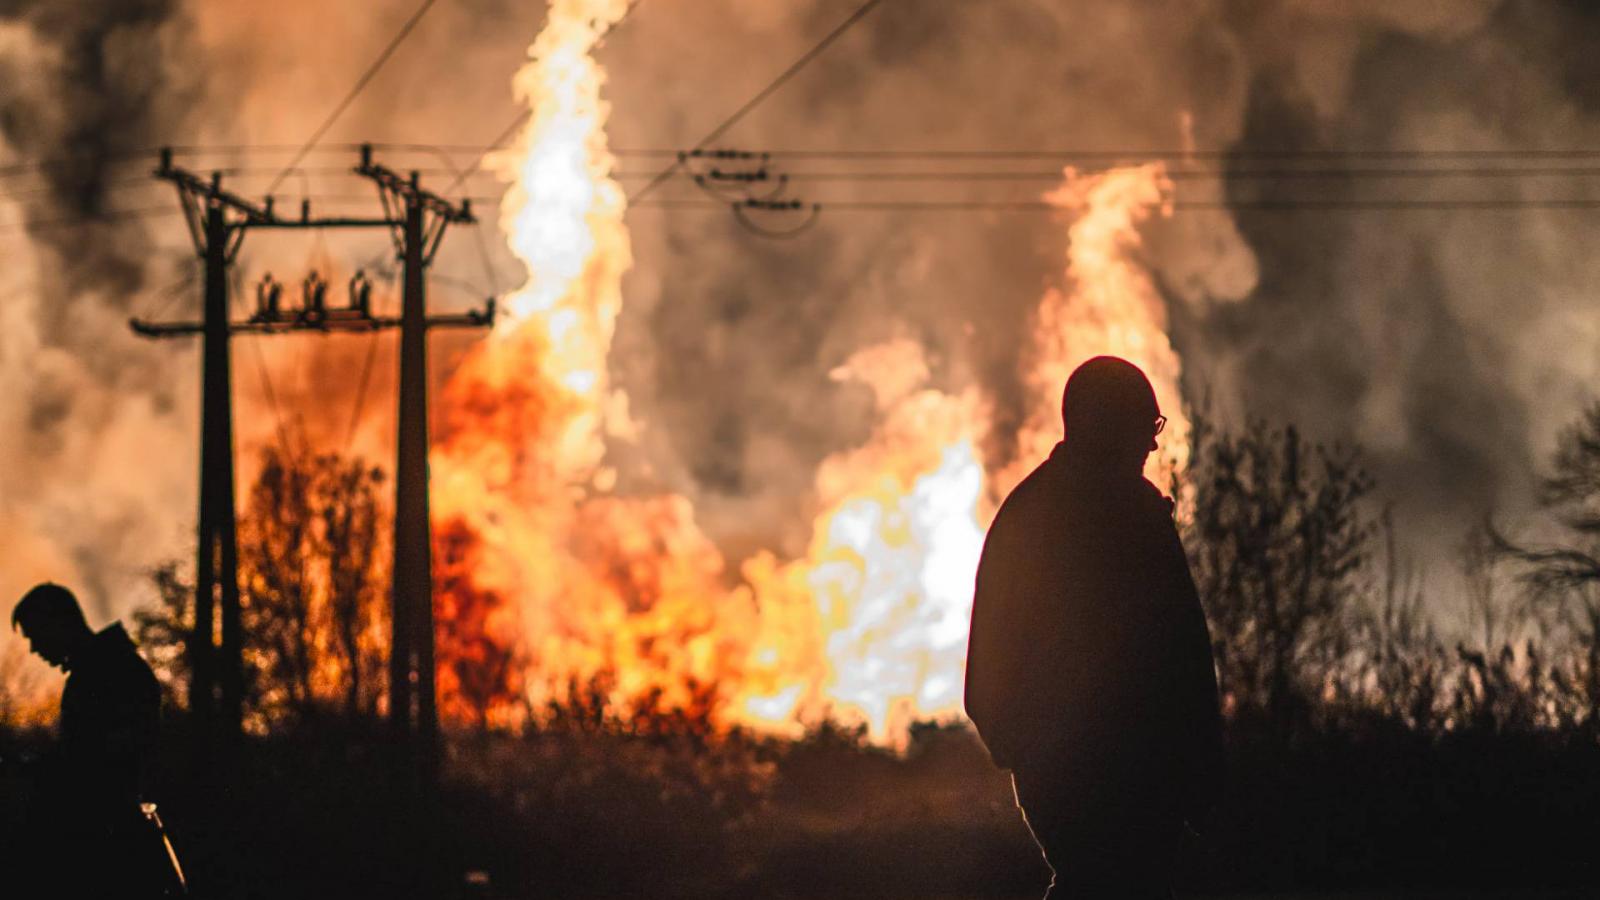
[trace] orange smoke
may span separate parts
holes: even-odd
[[[1128,251],[1138,244],[1137,224],[1161,205],[1169,187],[1159,166],[1127,169],[1091,177],[1068,172],[1064,187],[1048,196],[1070,217],[1065,285],[1043,298],[1024,380],[1031,393],[1017,462],[988,472],[978,450],[991,430],[984,400],[976,390],[951,395],[932,386],[921,348],[906,339],[862,350],[832,376],[870,386],[877,399],[877,426],[864,445],[829,457],[815,476],[819,508],[808,549],[799,560],[759,553],[731,574],[719,549],[699,530],[691,503],[680,495],[624,496],[614,493],[615,475],[605,465],[605,440],[631,434],[626,398],[608,382],[608,356],[632,252],[605,132],[604,72],[591,56],[598,35],[626,11],[624,0],[557,0],[514,85],[534,114],[515,147],[498,161],[510,183],[502,221],[512,249],[528,266],[528,281],[504,303],[508,316],[461,364],[442,393],[432,461],[441,707],[452,722],[510,726],[550,716],[564,703],[602,699],[615,716],[674,710],[713,729],[743,726],[790,735],[826,718],[863,725],[879,743],[900,743],[914,720],[959,717],[972,582],[991,504],[1057,439],[1059,389],[1071,367],[1096,352],[1121,354],[1150,371],[1164,409],[1182,434],[1177,359],[1166,339],[1160,297]]]

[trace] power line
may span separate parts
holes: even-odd
[[[1454,161],[1459,162],[1592,162],[1600,159],[1600,149],[1344,149],[1268,151],[1245,149],[1169,150],[1131,149],[1061,150],[909,149],[779,149],[766,151],[773,160],[914,162],[938,160],[1099,162],[1103,165],[1147,161],[1182,162],[1186,160],[1216,162],[1260,161],[1295,162],[1387,161],[1396,162]],[[377,149],[431,154],[446,162],[446,167],[418,169],[424,174],[447,174],[465,179],[481,173],[481,157],[502,145],[514,128],[489,145],[428,144],[397,142],[370,142]],[[241,144],[177,145],[171,148],[176,155],[231,154],[269,155],[302,154],[351,152],[360,150],[360,143],[317,144],[308,150],[305,144]],[[0,166],[0,179],[47,176],[51,169],[91,161],[87,156],[63,156]],[[299,167],[297,162],[288,173],[275,166],[200,166],[232,175],[349,174],[347,166]],[[105,155],[99,159],[110,167],[153,161],[159,148],[148,148]],[[674,159],[685,150],[666,148],[613,148],[610,152],[619,158]],[[1267,170],[1286,174],[1331,171],[1393,175],[1406,169],[1332,169]],[[1531,168],[1515,169],[1528,174],[1592,174],[1592,168]],[[449,153],[470,155],[475,160],[464,169],[448,165]],[[1266,175],[1264,171],[1238,170],[1229,174]],[[1485,170],[1491,174],[1513,170],[1501,167]],[[517,125],[526,118],[527,111],[519,115]],[[629,177],[645,177],[642,173],[629,173]]]
[[[295,154],[286,168],[269,186],[266,193],[272,193],[293,168],[297,166],[351,104],[409,35],[427,12],[434,6],[437,0],[423,0],[422,4],[403,26],[394,38],[362,75],[340,103],[334,109]]]
[[[1423,210],[1586,210],[1600,208],[1600,199],[1564,198],[1493,198],[1397,199],[1393,198],[1351,199],[1288,198],[1280,199],[1217,201],[1173,201],[1170,208],[1180,211],[1221,210],[1298,211]],[[1061,208],[1043,201],[823,200],[817,203],[825,211],[984,211],[1047,212]],[[43,218],[0,223],[0,233],[63,227],[79,227],[99,223],[112,223],[181,214],[168,206],[107,211],[91,215]],[[639,209],[728,210],[735,204],[710,200],[669,198],[631,205]],[[322,202],[357,202],[366,198],[333,195],[308,198]],[[491,204],[503,201],[501,197],[485,195],[468,198],[474,203]]]
[[[1600,207],[1600,199],[1568,198],[1352,198],[1326,199],[1312,197],[1222,201],[1176,200],[1169,204],[1175,210],[1213,210],[1282,209],[1286,210],[1389,209],[1486,209],[1511,208],[1546,209],[1584,209]],[[869,199],[823,200],[801,204],[801,208],[820,207],[824,210],[845,211],[897,210],[976,210],[1049,211],[1063,208],[1045,201],[992,199],[966,200],[904,200],[892,199]],[[629,207],[641,209],[685,209],[726,210],[743,205],[745,201],[721,201],[696,198],[663,198],[650,200]],[[492,205],[504,201],[502,196],[472,196],[466,198],[476,205]],[[359,196],[313,196],[318,203],[361,201]]]
[[[956,149],[872,149],[865,150],[795,149],[765,151],[774,159],[839,160],[849,159],[918,160],[1091,160],[1104,162],[1210,160],[1391,160],[1395,161],[1442,160],[1472,161],[1529,159],[1538,160],[1600,160],[1600,149],[1576,149],[1467,150],[1459,149],[1342,149],[1264,150],[1248,148],[1185,150],[1125,149],[1064,149],[1042,150]],[[683,152],[675,150],[621,148],[611,151],[619,157],[665,158]]]
[[[1175,211],[1352,211],[1385,210],[1403,211],[1600,210],[1600,200],[1555,198],[1531,199],[1510,198],[1502,199],[1482,199],[1399,200],[1389,199],[1342,199],[1328,200],[1308,199],[1217,201],[1175,201],[1166,205]],[[806,204],[802,212],[814,206],[821,211],[874,212],[910,211],[915,212],[1060,212],[1064,207],[1044,201],[954,201],[852,200]],[[661,199],[635,205],[631,209],[729,210],[749,207],[739,202],[727,203],[696,199]]]
[[[1227,170],[1223,169],[1172,169],[1161,172],[1164,177],[1175,180],[1220,179],[1232,180],[1281,179],[1390,179],[1556,177],[1600,177],[1600,167],[1542,167],[1348,168]],[[782,171],[769,177],[752,179],[757,183],[781,177],[791,181],[840,182],[992,182],[1034,181],[1059,182],[1064,178],[1061,171],[802,171]],[[651,173],[623,171],[612,176],[621,179],[654,177]],[[1084,175],[1104,174],[1114,168],[1099,168],[1078,173]]]
[[[1491,167],[1410,167],[1402,168],[1368,167],[1217,170],[1213,169],[1174,169],[1163,172],[1164,177],[1177,181],[1224,179],[1232,182],[1259,180],[1434,180],[1447,179],[1504,181],[1521,178],[1600,178],[1600,167],[1517,167],[1495,166]],[[1063,177],[1061,172],[1024,170],[898,171],[891,170],[849,171],[784,171],[774,176],[792,182],[833,183],[953,183],[957,184],[1059,182]],[[119,180],[106,185],[105,191],[136,191],[157,187],[144,178]],[[22,200],[54,192],[54,188],[38,187],[0,193],[0,200]],[[363,202],[368,198],[349,194],[315,194],[306,192],[303,198],[318,201]],[[341,167],[300,168],[291,171],[309,175],[350,175],[349,169]],[[653,179],[660,173],[649,171],[622,171],[611,174],[620,181]],[[216,170],[225,175],[264,174],[278,169],[239,167]],[[422,174],[462,175],[461,169],[450,166],[415,170]],[[504,198],[497,194],[475,194],[468,197],[473,203],[499,203]],[[1085,176],[1106,172],[1109,167],[1082,171]],[[692,173],[681,171],[671,177],[692,177]],[[774,179],[754,179],[757,184]]]
[[[40,218],[0,223],[0,232],[41,229],[47,228],[81,226],[99,223],[109,223],[161,216],[182,214],[180,210],[164,206],[119,210],[109,210],[96,213],[73,216]]]
[[[954,149],[905,148],[871,149],[788,148],[767,150],[771,158],[795,160],[986,160],[1055,161],[1092,160],[1116,162],[1206,160],[1338,161],[1343,160],[1380,161],[1600,161],[1600,149],[1575,148],[1477,149],[1431,148],[1395,149],[1338,148],[1291,150],[1263,150],[1247,148],[1213,148],[1192,150],[1137,148],[990,149],[978,148]],[[190,157],[207,154],[300,155],[357,152],[365,143],[379,150],[436,154],[459,154],[476,158],[501,146],[514,128],[489,145],[398,142],[356,142],[301,144],[244,143],[171,145],[174,155]],[[0,179],[47,174],[54,168],[97,161],[110,165],[128,165],[154,159],[161,148],[147,147],[90,157],[67,155],[0,165]],[[622,147],[609,150],[618,158],[673,159],[684,150],[676,148]],[[262,167],[260,173],[277,173],[282,169]],[[467,174],[475,173],[478,167],[468,164]],[[518,123],[530,113],[523,110]]]
[[[21,200],[61,193],[60,187],[52,185],[36,185],[0,194],[0,200]],[[156,188],[160,186],[152,182],[147,175],[137,178],[120,179],[106,183],[101,188],[102,192],[132,188]]]
[[[345,456],[349,455],[359,421],[364,417],[369,384],[379,342],[379,335],[375,330],[371,336],[365,360],[361,372],[349,423],[346,432],[344,444]]]
[[[70,165],[97,161],[109,165],[121,165],[128,164],[153,155],[154,150],[140,150],[123,152],[95,157],[87,156],[70,156],[36,160],[0,166],[0,178],[7,178],[31,175],[46,175],[53,169]]]
[[[747,115],[790,80],[800,71],[829,47],[853,26],[880,4],[883,0],[867,0],[860,7],[789,67],[694,146],[690,152],[701,150],[720,138]],[[650,193],[683,165],[684,155],[680,154],[674,161],[631,197],[627,198],[627,202],[632,203]]]
[[[270,374],[264,362],[264,354],[256,342],[248,342],[254,352],[253,357],[260,385],[266,397],[275,422],[275,428],[279,445],[285,454],[293,455],[293,450],[290,444],[288,434],[273,386]]]
[[[200,273],[192,268],[189,272],[176,281],[157,292],[155,297],[159,301],[163,301],[161,306],[155,309],[142,318],[160,318],[170,311],[181,295],[184,289],[194,284],[198,278]]]

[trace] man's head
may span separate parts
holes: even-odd
[[[12,614],[12,625],[28,639],[32,650],[52,666],[65,670],[71,667],[71,656],[94,636],[75,597],[67,588],[48,582],[36,586],[27,592],[16,605]]]
[[[1154,439],[1165,423],[1150,382],[1137,366],[1117,357],[1097,356],[1083,363],[1069,376],[1063,397],[1062,410],[1066,441],[1074,452],[1112,467],[1141,469],[1148,454],[1158,448]]]

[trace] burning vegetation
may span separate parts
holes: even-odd
[[[624,198],[607,145],[603,71],[592,55],[597,37],[627,9],[623,2],[557,2],[514,85],[533,113],[517,144],[497,161],[509,184],[502,224],[529,277],[504,303],[506,314],[493,336],[471,350],[443,390],[434,458],[441,705],[459,721],[515,727],[600,685],[617,710],[643,706],[694,710],[720,729],[744,727],[793,736],[828,719],[865,726],[874,741],[902,744],[913,721],[958,718],[971,584],[985,526],[998,500],[1057,439],[1059,386],[1077,362],[1110,349],[1145,367],[1180,427],[1179,362],[1164,334],[1162,298],[1127,251],[1139,243],[1138,222],[1161,208],[1168,184],[1159,165],[1089,176],[1066,171],[1062,188],[1048,196],[1070,224],[1063,284],[1043,297],[1024,364],[1031,411],[1005,460],[983,458],[993,427],[980,391],[949,393],[934,387],[922,349],[905,339],[862,350],[832,375],[868,386],[875,396],[877,424],[865,444],[825,459],[816,476],[817,514],[807,551],[797,560],[762,551],[733,569],[699,527],[685,497],[615,492],[617,473],[606,464],[607,441],[627,441],[634,428],[625,396],[609,382],[608,360],[630,257]],[[1183,459],[1183,447],[1169,444],[1167,465]]]
[[[813,477],[809,537],[796,553],[766,549],[734,560],[701,527],[687,495],[642,489],[621,476],[609,451],[634,442],[642,429],[612,377],[612,348],[632,257],[625,196],[607,140],[606,74],[593,55],[600,36],[628,10],[615,0],[557,1],[513,86],[531,111],[525,130],[493,163],[507,183],[501,225],[528,278],[504,300],[498,327],[456,362],[436,401],[432,458],[437,677],[442,715],[457,728],[519,730],[594,720],[647,732],[665,722],[720,736],[740,730],[793,739],[820,727],[860,728],[874,744],[904,748],[914,722],[958,722],[973,571],[995,505],[1059,437],[1059,388],[1083,358],[1115,352],[1145,369],[1171,422],[1146,475],[1173,490],[1213,626],[1229,709],[1285,721],[1318,713],[1385,707],[1426,728],[1450,729],[1477,714],[1449,706],[1504,692],[1492,684],[1550,670],[1552,653],[1499,652],[1534,626],[1500,619],[1477,650],[1453,652],[1431,625],[1391,548],[1388,575],[1376,570],[1375,522],[1364,515],[1371,486],[1353,455],[1324,451],[1260,424],[1236,435],[1190,424],[1179,388],[1183,365],[1169,338],[1166,301],[1139,253],[1143,226],[1171,210],[1172,181],[1162,163],[1063,174],[1046,197],[1062,226],[1060,271],[1035,304],[1013,378],[1026,397],[1019,417],[978,385],[951,388],[934,351],[907,336],[860,348],[829,375],[871,393],[872,426],[860,444],[824,458]],[[375,492],[379,476],[358,462],[279,449],[268,451],[241,528],[257,728],[298,721],[319,708],[340,708],[360,719],[382,714],[387,539]],[[184,587],[171,567],[160,575],[167,608],[147,617],[147,646],[178,670]],[[1580,657],[1554,676],[1575,698],[1535,702],[1537,722],[1579,721],[1554,709],[1591,709],[1594,665]],[[1579,646],[1593,646],[1593,623],[1567,610]],[[1512,541],[1496,538],[1494,561],[1518,557]]]

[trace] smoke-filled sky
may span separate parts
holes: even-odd
[[[1264,200],[1600,198],[1593,176],[1262,178],[1279,151],[1524,151],[1594,147],[1600,135],[1600,11],[1578,0],[1360,0],[1079,2],[1030,0],[888,0],[728,134],[719,145],[779,153],[776,166],[792,173],[928,171],[935,163],[782,158],[781,150],[1109,151],[1133,161],[1143,151],[1222,151],[1175,164],[1219,173],[1177,181],[1175,213],[1149,223],[1141,254],[1166,290],[1187,396],[1228,421],[1249,414],[1363,448],[1411,551],[1445,588],[1459,530],[1491,509],[1513,518],[1529,508],[1532,476],[1600,373],[1600,259],[1590,244],[1600,210],[1259,209]],[[192,342],[145,343],[127,332],[127,316],[196,316],[199,296],[187,234],[174,214],[62,225],[103,212],[178,208],[129,151],[165,144],[216,148],[179,162],[241,169],[228,184],[257,194],[306,138],[417,7],[413,0],[222,2],[186,0],[0,0],[0,329],[0,599],[46,577],[80,588],[97,623],[144,599],[147,566],[192,552],[198,435],[198,353]],[[1007,423],[1020,417],[1016,359],[1040,295],[1059,279],[1066,226],[1036,211],[827,211],[829,200],[1036,200],[1052,181],[800,181],[790,194],[826,204],[817,225],[791,240],[760,239],[722,210],[638,208],[629,214],[635,254],[611,365],[642,430],[637,444],[615,448],[626,488],[671,488],[694,498],[702,526],[735,558],[762,547],[797,553],[809,534],[815,466],[867,437],[874,408],[867,389],[828,378],[854,351],[893,336],[922,341],[944,386],[981,385]],[[691,147],[856,7],[856,1],[643,0],[599,52],[609,72],[612,147],[637,150]],[[441,0],[324,139],[329,146],[361,141],[443,147],[379,152],[397,168],[417,167],[439,189],[517,116],[509,82],[545,17],[542,1]],[[391,456],[393,341],[295,336],[235,343],[236,432],[243,467],[283,420],[301,420],[308,442]],[[487,173],[468,180],[485,222],[447,234],[432,287],[435,309],[461,308],[522,278],[496,226],[497,179]],[[341,281],[360,265],[392,277],[382,234],[251,234],[240,259],[241,294],[269,268],[292,284],[312,265]],[[326,212],[371,212],[369,186],[334,172],[355,162],[350,150],[318,151],[278,191],[284,203],[311,192]],[[935,164],[948,171],[1056,172],[1058,162],[979,159]],[[623,185],[636,190],[661,160],[623,154]],[[436,376],[470,336],[434,339]],[[651,199],[703,199],[691,184],[676,180]],[[370,351],[375,371],[363,406],[356,385]],[[1413,166],[1475,165],[1432,157]]]

